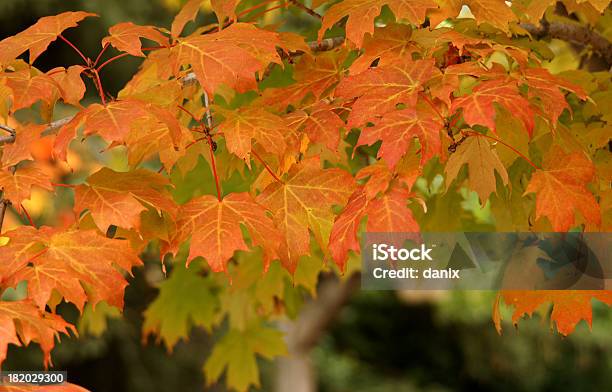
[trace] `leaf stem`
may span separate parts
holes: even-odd
[[[128,53],[122,53],[120,54],[115,56],[107,60],[95,69],[98,71],[99,71],[106,66],[111,63],[121,58],[125,57],[129,55]]]
[[[288,3],[282,3],[278,5],[264,10],[260,12],[256,13],[252,15],[248,18],[248,21],[252,21],[257,18],[269,12],[282,8],[286,8],[287,4]]]
[[[24,214],[28,221],[31,227],[36,227],[30,215],[27,210],[23,205],[24,204],[20,204],[21,209],[23,210]]]
[[[288,0],[289,2],[290,3],[301,9],[310,15],[319,19],[322,19],[322,16],[312,9],[299,2],[298,0]]]
[[[107,42],[94,61],[92,65],[92,67],[96,67],[102,56],[110,45],[111,44]]]
[[[97,69],[92,68],[91,70],[93,73],[95,77],[97,85],[97,88],[102,102],[105,107],[106,105],[106,100],[103,88],[99,74]]]
[[[203,123],[201,119],[196,118],[196,116],[184,107],[182,105],[178,105],[178,108],[192,117],[192,119],[199,123],[203,128],[205,132],[209,147],[211,160],[211,165],[215,181],[217,196],[220,203],[222,199],[221,194],[221,189],[218,175],[216,165],[214,154],[213,141],[209,131],[209,127]],[[205,94],[205,105],[207,109],[206,117],[208,122],[210,123],[210,114],[208,110],[208,96],[209,95]]]
[[[541,168],[536,165],[536,164],[523,154],[515,148],[507,143],[498,138],[488,135],[473,131],[464,131],[462,130],[461,132],[468,135],[471,135],[479,137],[485,137],[500,143],[510,149],[530,164],[533,168],[537,170],[541,170]]]
[[[274,179],[280,183],[284,183],[283,182],[271,169],[267,164],[259,155],[255,150],[252,150],[251,152],[263,165],[268,172]]]
[[[61,34],[58,36],[66,43],[73,48],[73,49],[83,60],[86,66],[88,66],[91,64],[91,60],[86,57],[75,45]]]
[[[421,96],[431,107],[445,124],[446,124],[446,119],[441,113],[438,109],[429,98],[427,95],[422,92],[419,92],[419,96]]]
[[[77,186],[75,185],[60,183],[51,183],[51,185],[57,187],[74,188]]]

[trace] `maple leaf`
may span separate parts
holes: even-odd
[[[249,250],[243,238],[241,224],[246,228],[254,246],[262,245],[267,266],[270,260],[276,258],[281,236],[270,218],[265,214],[265,210],[255,202],[248,193],[233,193],[226,196],[220,201],[213,196],[207,195],[194,199],[180,207],[176,222],[177,232],[173,241],[174,250],[181,243],[191,238],[188,263],[194,258],[200,256],[204,257],[213,271],[217,272],[226,270],[228,261],[237,250]]]
[[[23,31],[13,36],[6,38],[0,42],[0,63],[6,63],[16,58],[25,51],[29,51],[29,60],[30,64],[34,63],[37,57],[46,50],[49,44],[57,39],[58,36],[66,29],[77,26],[79,22],[87,17],[93,16],[97,16],[96,14],[78,11],[80,12],[66,12],[53,16],[46,16],[39,19],[35,24]]]
[[[595,198],[587,188],[587,184],[595,179],[595,168],[592,162],[580,152],[566,154],[560,148],[556,147],[546,156],[542,169],[534,172],[524,194],[536,193],[536,220],[546,216],[551,223],[554,231],[567,231],[572,227],[575,221],[574,216],[576,211],[580,211],[586,221],[597,225],[601,224],[601,215],[599,207]]]
[[[167,38],[156,28],[152,26],[144,26],[136,25],[130,22],[124,22],[112,26],[109,30],[110,36],[103,38],[102,42],[102,46],[109,44],[116,48],[117,50],[128,53],[134,56],[140,57],[144,57],[144,54],[141,49],[142,45],[140,39],[145,38],[155,42],[162,46],[167,46],[169,43]]]
[[[437,70],[433,59],[413,61],[407,58],[402,61],[386,66],[367,70],[356,75],[350,76],[342,80],[335,91],[335,96],[347,99],[357,98],[348,119],[348,126],[353,127],[359,127],[370,121],[374,122],[386,113],[395,110],[398,104],[405,104],[408,109],[415,107],[418,93],[423,89],[423,85]]]
[[[511,8],[502,0],[436,0],[440,6],[439,10],[434,11],[429,15],[431,20],[431,25],[435,26],[447,18],[454,18],[458,16],[464,5],[468,7],[478,24],[487,23],[506,32],[510,31],[509,24],[517,20],[517,16],[513,13]]]
[[[152,122],[160,122],[168,126],[174,144],[182,133],[179,121],[168,110],[153,104],[147,104],[138,100],[127,99],[114,101],[105,105],[93,104],[78,113],[74,118],[61,128],[56,137],[54,144],[54,153],[60,159],[65,160],[69,143],[76,137],[77,130],[84,125],[84,136],[95,134],[99,135],[107,141],[112,142],[124,143],[134,123],[145,118]]]
[[[378,152],[378,157],[384,159],[392,169],[408,150],[414,138],[418,137],[421,147],[421,165],[434,156],[442,154],[440,132],[444,128],[444,123],[436,113],[428,106],[419,105],[415,108],[409,108],[395,111],[385,114],[381,120],[376,122],[374,126],[363,128],[356,145],[371,145],[382,139],[382,144]]]
[[[171,28],[171,36],[175,39],[179,37],[185,26],[189,22],[195,20],[200,7],[204,0],[188,0],[183,6],[179,12],[175,17],[172,23]]]
[[[186,149],[189,144],[196,143],[190,131],[185,128],[181,129],[182,135],[179,141],[180,145],[175,147],[173,144],[173,135],[171,130],[166,124],[158,122],[153,123],[146,119],[133,123],[130,131],[124,141],[127,148],[128,160],[128,164],[133,168],[137,166],[145,160],[157,154],[165,169],[169,173],[177,161],[186,154]]]
[[[407,205],[410,192],[402,187],[394,186],[377,198],[369,199],[364,188],[357,189],[351,196],[346,207],[336,219],[333,226],[330,239],[330,253],[341,271],[345,270],[349,249],[359,253],[359,242],[357,238],[357,234],[361,220],[367,215],[366,232],[419,232],[419,227]]]
[[[61,231],[45,227],[37,231],[29,227],[22,227],[4,234],[10,241],[0,256],[0,260],[9,264],[15,271],[2,279],[8,286],[14,286],[23,281],[27,281],[28,296],[43,311],[54,290],[82,311],[85,302],[89,297],[89,302],[94,306],[100,301],[104,301],[113,306],[123,309],[123,294],[127,282],[116,266],[128,272],[135,266],[143,264],[126,241],[112,240],[100,235],[95,231],[81,231],[77,230]]]
[[[334,5],[328,9],[323,18],[321,27],[319,31],[319,40],[323,38],[324,33],[338,21],[347,16],[348,18],[346,25],[346,35],[348,39],[359,47],[361,47],[365,33],[374,34],[374,19],[379,15],[383,5],[387,5],[394,14],[397,20],[405,19],[414,24],[419,25],[424,21],[426,13],[429,9],[437,8],[439,6],[432,0],[345,0]]]
[[[301,162],[292,168],[286,181],[282,183],[275,182],[266,187],[256,200],[273,212],[275,224],[285,236],[280,247],[279,255],[283,264],[292,274],[295,270],[300,256],[308,254],[310,241],[309,228],[323,250],[327,249],[334,217],[332,206],[337,205],[344,205],[354,188],[354,180],[348,173],[340,169],[321,169],[319,157],[313,157]]]
[[[503,183],[508,185],[508,175],[506,170],[495,151],[491,147],[488,141],[483,137],[474,135],[466,138],[450,157],[447,162],[445,169],[447,190],[452,182],[457,176],[464,164],[468,164],[469,188],[476,191],[483,206],[488,199],[490,194],[496,191],[496,185],[495,170],[498,173]]]
[[[74,65],[65,69],[61,67],[55,68],[47,72],[47,73],[52,79],[56,81],[61,97],[65,103],[76,106],[80,106],[80,102],[83,98],[86,91],[86,87],[81,77],[81,75],[85,69],[85,66]]]
[[[30,198],[32,192],[32,188],[38,188],[47,190],[53,192],[54,188],[51,184],[49,176],[36,164],[32,164],[24,167],[21,167],[12,174],[7,168],[0,169],[0,188],[3,192],[3,198],[11,201],[16,209],[21,213],[21,203],[25,200]]]
[[[218,131],[223,133],[229,151],[245,161],[250,169],[250,155],[252,147],[251,140],[255,140],[263,149],[272,154],[281,155],[285,150],[286,146],[284,135],[290,131],[285,123],[284,119],[266,110],[261,106],[241,108],[232,110],[225,109],[214,105],[213,110],[216,114],[220,114],[225,119],[219,124]]]
[[[44,364],[46,368],[51,363],[50,352],[54,346],[54,339],[61,334],[69,335],[69,331],[76,333],[76,329],[70,324],[64,321],[60,316],[39,310],[30,300],[22,300],[9,302],[5,301],[0,301],[0,365],[6,357],[7,349],[8,344],[21,345],[27,345],[31,342],[35,342],[39,344],[43,352]]]
[[[176,213],[176,207],[166,187],[169,185],[169,181],[163,176],[144,169],[139,169],[128,172],[116,172],[108,168],[103,168],[87,178],[87,184],[75,187],[75,212],[79,213],[88,209],[96,224],[102,231],[106,231],[111,224],[124,228],[138,228],[140,224],[140,214],[150,206],[156,209],[158,213],[165,211],[172,214]]]
[[[53,103],[57,90],[57,86],[54,79],[32,68],[33,69],[23,69],[13,72],[3,74],[1,77],[5,78],[6,84],[12,91],[13,99],[11,110],[14,112],[20,109],[26,108],[41,100],[50,105]]]
[[[384,161],[379,161],[374,164],[364,167],[355,175],[355,179],[359,181],[367,178],[367,181],[363,187],[368,200],[375,198],[380,193],[384,193],[388,188],[393,177],[393,175]]]
[[[308,55],[301,56],[294,69],[293,78],[297,82],[286,87],[266,89],[263,95],[265,105],[271,105],[284,109],[290,104],[300,103],[308,97],[312,97],[316,100],[323,98],[340,81],[342,73],[342,64],[348,55],[348,51],[343,49],[333,51],[320,53],[314,56]]]
[[[323,102],[319,102],[304,109],[299,109],[290,113],[285,117],[287,121],[288,126],[297,131],[301,131],[307,134],[309,139],[316,143],[322,143],[332,151],[336,151],[340,141],[340,129],[344,126],[344,122],[333,110],[332,106]]]
[[[162,338],[170,351],[180,339],[188,339],[191,326],[199,326],[211,331],[215,318],[215,314],[219,305],[219,301],[214,291],[215,287],[212,280],[198,274],[199,270],[194,263],[190,268],[186,268],[178,262],[174,267],[170,276],[160,284],[158,297],[152,302],[144,313],[143,338],[153,334]]]
[[[361,221],[365,216],[368,204],[368,200],[363,188],[360,187],[351,195],[344,210],[337,216],[334,222],[330,236],[329,250],[334,262],[337,264],[341,271],[345,271],[349,249],[355,252],[359,252],[360,246],[357,236],[358,229]]]
[[[475,87],[471,93],[453,100],[450,111],[453,112],[462,109],[464,119],[468,125],[472,126],[478,124],[483,125],[494,131],[495,129],[495,110],[494,103],[504,106],[508,111],[521,120],[530,136],[532,135],[534,126],[533,114],[528,100],[519,94],[518,88],[516,82],[508,79],[501,78],[482,82]]]
[[[373,35],[366,35],[362,47],[364,53],[353,62],[350,67],[351,74],[357,74],[364,71],[369,68],[374,61],[378,59],[377,66],[383,66],[400,61],[412,52],[418,49],[410,39],[412,32],[412,28],[408,25],[394,23],[383,27],[379,27],[375,28]]]
[[[213,10],[217,16],[218,21],[220,25],[224,22],[226,18],[231,19],[235,17],[235,9],[240,0],[211,0],[211,6]]]
[[[524,79],[529,88],[528,97],[535,97],[542,102],[543,112],[546,116],[554,125],[564,109],[572,110],[566,100],[564,95],[560,90],[561,88],[575,93],[580,99],[585,100],[587,97],[585,92],[582,88],[555,76],[551,75],[549,71],[543,68],[529,68],[524,71]]]
[[[229,386],[240,392],[246,392],[250,385],[259,386],[259,375],[256,354],[268,359],[272,359],[277,356],[286,354],[287,349],[281,331],[255,324],[249,326],[243,331],[231,329],[216,343],[210,356],[204,366],[207,381],[209,385],[215,382],[227,367],[226,381]]]
[[[179,64],[190,64],[201,86],[211,95],[223,84],[240,92],[256,88],[255,74],[259,71],[263,71],[270,62],[283,64],[276,50],[276,46],[282,46],[278,34],[257,28],[250,24],[236,23],[221,31],[209,34],[189,37],[183,40],[173,49],[177,54]]]
[[[40,137],[41,132],[45,129],[45,125],[29,124],[19,124],[16,128],[16,137],[14,143],[3,146],[0,163],[0,167],[8,167],[13,166],[24,160],[33,160],[31,152],[32,146]]]
[[[531,316],[535,310],[547,303],[552,303],[552,312],[550,316],[551,329],[555,324],[558,332],[566,336],[572,332],[581,320],[585,320],[590,328],[592,324],[592,311],[591,302],[593,298],[612,306],[612,291],[580,290],[569,290],[565,291],[557,290],[548,291],[541,290],[539,291],[503,291],[499,293],[493,311],[493,319],[497,330],[501,333],[501,324],[500,301],[503,300],[506,304],[514,307],[512,318],[514,325],[518,325],[518,321],[525,315]]]

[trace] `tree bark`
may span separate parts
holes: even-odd
[[[359,286],[361,276],[356,272],[343,282],[334,276],[329,275],[322,278],[317,291],[317,297],[305,304],[296,320],[292,321],[287,320],[280,325],[285,332],[289,355],[285,357],[278,358],[276,364],[276,382],[275,388],[276,392],[313,392],[317,391],[316,373],[312,365],[310,355],[312,349],[316,344],[351,296]]]

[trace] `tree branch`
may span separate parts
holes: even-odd
[[[320,42],[316,41],[310,42],[307,44],[313,52],[319,52],[332,50],[341,45],[344,41],[344,37],[335,37],[322,40]],[[70,122],[75,116],[70,116],[51,122],[49,125],[41,134],[41,136],[48,136],[57,133],[61,127]],[[0,128],[10,133],[10,136],[0,137],[0,145],[13,143],[15,140],[15,130],[9,126],[0,125]],[[197,79],[194,73],[189,73],[181,80],[184,87],[197,83]],[[294,53],[290,55],[299,55],[304,54],[301,52]]]
[[[520,24],[521,27],[530,33],[533,37],[538,39],[547,38],[553,38],[584,46],[590,46],[595,53],[605,60],[608,66],[612,66],[612,43],[599,33],[584,26],[576,25],[567,23],[555,22],[550,23],[545,20],[538,26],[532,24],[524,23]]]

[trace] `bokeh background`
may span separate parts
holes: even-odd
[[[518,330],[507,324],[501,336],[495,331],[491,318],[495,292],[416,293],[372,292],[357,291],[344,306],[330,329],[325,332],[312,353],[314,373],[319,390],[324,392],[501,391],[603,391],[612,389],[612,313],[599,303],[594,304],[594,324],[591,332],[583,321],[571,336],[564,337],[552,332],[544,313],[522,322]],[[189,341],[179,343],[171,354],[152,339],[141,341],[142,313],[157,294],[156,284],[159,280],[159,260],[149,260],[146,267],[137,271],[126,292],[126,308],[122,317],[110,310],[93,315],[87,312],[79,324],[80,338],[64,338],[53,352],[54,368],[68,371],[70,381],[96,392],[213,391],[225,391],[223,384],[206,386],[202,366],[216,337],[195,329]],[[168,27],[181,4],[181,0],[0,0],[0,39],[14,34],[33,24],[39,17],[69,10],[84,10],[98,13],[101,17],[84,21],[80,28],[69,30],[64,34],[91,58],[101,50],[100,41],[109,26],[124,21]],[[111,64],[102,75],[106,89],[114,96],[139,66],[140,59],[126,58]],[[42,356],[38,347],[18,348],[11,346],[3,370],[41,369]],[[313,39],[319,23],[296,12],[279,11],[266,14],[270,22],[283,23],[283,29],[304,32]],[[78,63],[79,57],[63,42],[55,42],[37,62],[39,69],[46,70]],[[581,60],[575,49],[556,41],[550,44],[558,57],[548,66],[555,72],[578,67]],[[469,217],[466,222],[480,228],[486,227],[489,211],[478,209],[475,198],[465,195],[464,215]],[[43,195],[36,196],[25,206],[38,222],[45,222],[49,210],[55,208]],[[273,391],[276,365],[262,360],[262,391]],[[205,6],[196,23],[201,25],[213,23],[216,19]],[[7,229],[24,223],[24,218],[12,213],[7,219]],[[71,321],[79,319],[76,310],[68,305],[59,310]],[[89,88],[90,95],[85,99],[95,100],[95,89]],[[40,154],[45,155],[45,142],[41,141]],[[106,160],[120,159],[108,154]],[[57,117],[65,109],[56,108]]]

